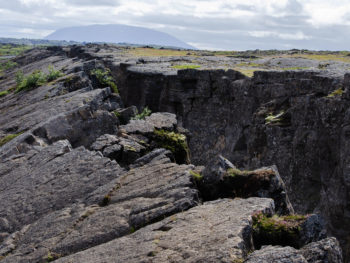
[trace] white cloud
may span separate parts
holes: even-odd
[[[150,0],[10,0],[0,0],[0,36],[35,37],[41,37],[46,33],[62,27],[93,24],[103,24],[120,23],[157,29],[169,33],[182,40],[193,43],[199,48],[214,49],[282,48],[289,47],[322,48],[339,49],[346,46],[350,39],[344,31],[350,30],[350,0],[264,0]]]
[[[305,40],[313,38],[310,36],[306,36],[303,32],[299,31],[294,33],[283,33],[267,31],[251,31],[247,34],[253,37],[259,38],[272,37],[278,38],[286,40]]]

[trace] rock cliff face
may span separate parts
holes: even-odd
[[[349,78],[321,75],[311,72],[259,72],[251,79],[234,70],[172,70],[167,63],[175,58],[139,59],[126,56],[116,47],[94,46],[34,49],[15,59],[24,74],[30,74],[36,69],[46,73],[50,64],[62,73],[57,79],[20,92],[14,92],[15,70],[10,70],[0,80],[0,91],[9,90],[9,94],[0,97],[0,257],[2,262],[244,262],[343,262],[341,250],[337,240],[326,236],[323,219],[316,215],[293,215],[294,210],[299,213],[321,213],[326,223],[329,236],[334,235],[341,240],[344,254],[348,254],[349,218],[347,165],[348,161],[347,120]],[[136,115],[135,105],[140,111],[147,105],[154,113],[149,116]],[[342,96],[326,96],[341,87],[346,90]],[[112,92],[111,81],[116,82],[120,93]],[[266,245],[263,240],[270,240]]]

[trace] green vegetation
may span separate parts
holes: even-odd
[[[130,233],[134,233],[136,231],[135,227],[131,226],[129,233],[130,231]]]
[[[152,112],[152,111],[146,106],[140,114],[137,114],[131,119],[136,120],[142,120],[146,118],[144,117],[150,116]]]
[[[253,173],[254,172],[244,170],[244,171],[234,168],[229,168],[227,171],[227,175],[231,176],[232,177],[241,176],[245,176]]]
[[[116,109],[114,112],[113,110],[114,115],[118,118],[121,116],[120,111],[119,113]]]
[[[113,78],[109,69],[106,69],[105,71],[101,69],[95,69],[91,71],[91,74],[95,76],[100,84],[104,87],[110,87],[114,93],[118,94],[119,92],[117,88],[117,86]]]
[[[5,90],[7,91],[1,91],[0,93],[0,97],[1,97],[5,96],[9,94],[9,91]]]
[[[188,51],[184,50],[167,49],[149,48],[133,48],[127,50],[128,53],[134,56],[186,56],[188,53]]]
[[[15,93],[17,93],[24,90],[31,90],[43,85],[49,82],[53,81],[62,76],[62,72],[55,70],[53,66],[49,66],[48,73],[49,74],[44,74],[41,70],[37,70],[26,76],[25,77],[22,71],[18,71],[16,75],[16,88]]]
[[[172,68],[177,69],[197,69],[201,67],[200,65],[195,65],[187,64],[185,65],[176,65],[172,66]]]
[[[234,65],[237,67],[260,67],[264,65],[260,64],[259,64],[251,62],[244,62]]]
[[[282,120],[282,116],[284,115],[284,111],[281,111],[281,112],[275,115],[274,116],[271,112],[265,119],[265,123],[267,124],[280,123]]]
[[[299,243],[299,234],[301,230],[301,226],[306,220],[308,216],[300,215],[292,215],[282,216],[274,215],[271,217],[265,215],[261,212],[253,214],[252,218],[253,222],[253,229],[255,237],[260,244],[261,245],[271,244],[274,245],[278,244],[281,245],[289,245],[294,247],[298,247]]]
[[[56,253],[49,252],[46,258],[46,262],[52,262],[60,258],[62,256]]]
[[[15,93],[17,93],[23,90],[30,90],[38,87],[46,83],[46,81],[45,74],[38,70],[34,71],[34,72],[27,76],[24,76],[22,71],[17,72],[16,77],[16,84],[17,82]]]
[[[326,97],[331,98],[338,96],[341,96],[344,92],[344,90],[343,90],[340,88],[335,90]]]
[[[0,138],[0,147],[12,140],[18,136],[22,134],[23,133],[18,133],[16,134],[10,134],[4,137]]]
[[[186,136],[182,134],[168,131],[164,130],[155,130],[154,133],[155,137],[155,141],[156,141],[159,147],[167,149],[171,151],[174,155],[176,162],[181,164],[182,163],[188,163],[190,162],[189,157],[190,156]]]
[[[311,69],[308,67],[288,67],[284,68],[281,68],[281,70],[287,71],[298,70],[302,70]]]
[[[58,70],[55,70],[55,69],[51,64],[48,68],[48,74],[46,76],[46,81],[49,82],[53,81],[57,79],[62,76],[63,76],[62,72]]]
[[[189,172],[194,180],[199,181],[200,181],[204,178],[203,177],[201,174],[196,172],[192,170],[189,171]]]
[[[19,55],[25,51],[33,47],[25,45],[3,44],[0,44],[0,57],[3,56],[15,56]]]
[[[15,68],[18,64],[15,62],[11,61],[7,61],[7,62],[0,63],[0,71],[7,70]]]

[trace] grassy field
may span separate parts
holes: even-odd
[[[195,52],[183,50],[166,49],[146,48],[132,48],[127,50],[127,53],[134,56],[185,56],[189,53],[191,54]]]
[[[18,45],[4,44],[0,44],[0,58],[3,56],[16,56],[33,47],[30,46],[20,45]]]

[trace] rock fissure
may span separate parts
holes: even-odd
[[[325,238],[324,229],[318,216],[310,215],[290,241],[284,242],[285,237],[278,237],[279,226],[271,232],[256,225],[255,214],[281,222],[272,215],[277,213],[280,217],[293,216],[293,205],[298,212],[320,212],[327,221],[328,230],[340,237],[344,249],[348,244],[342,239],[350,229],[346,225],[337,231],[334,226],[345,222],[345,218],[335,217],[346,202],[347,133],[348,83],[350,78],[346,75],[344,79],[310,72],[256,72],[253,78],[248,78],[234,70],[177,70],[171,67],[167,59],[160,59],[164,65],[154,60],[145,58],[136,62],[123,54],[125,49],[106,45],[87,45],[41,50],[35,49],[18,58],[19,67],[26,74],[52,64],[68,76],[30,90],[12,93],[1,98],[0,138],[10,132],[25,132],[0,147],[0,198],[4,204],[0,208],[0,253],[2,262],[138,262],[142,261],[167,262],[246,262],[267,258],[289,258],[297,262],[316,262],[316,257],[333,262],[342,262],[341,250],[335,238]],[[140,110],[147,106],[154,112],[142,120],[131,120],[136,113],[136,106]],[[1,87],[13,86],[13,73],[0,80]],[[332,94],[343,80],[345,92]],[[342,189],[329,195],[336,185],[342,185]],[[340,140],[336,134],[336,127],[341,131]],[[229,160],[244,168],[240,171]],[[318,95],[334,94],[324,98]],[[339,205],[340,196],[345,201]],[[115,82],[120,93],[116,93]],[[228,158],[218,157],[219,153]],[[17,105],[20,97],[22,105]],[[263,245],[273,245],[259,249]],[[49,58],[57,55],[54,61]]]

